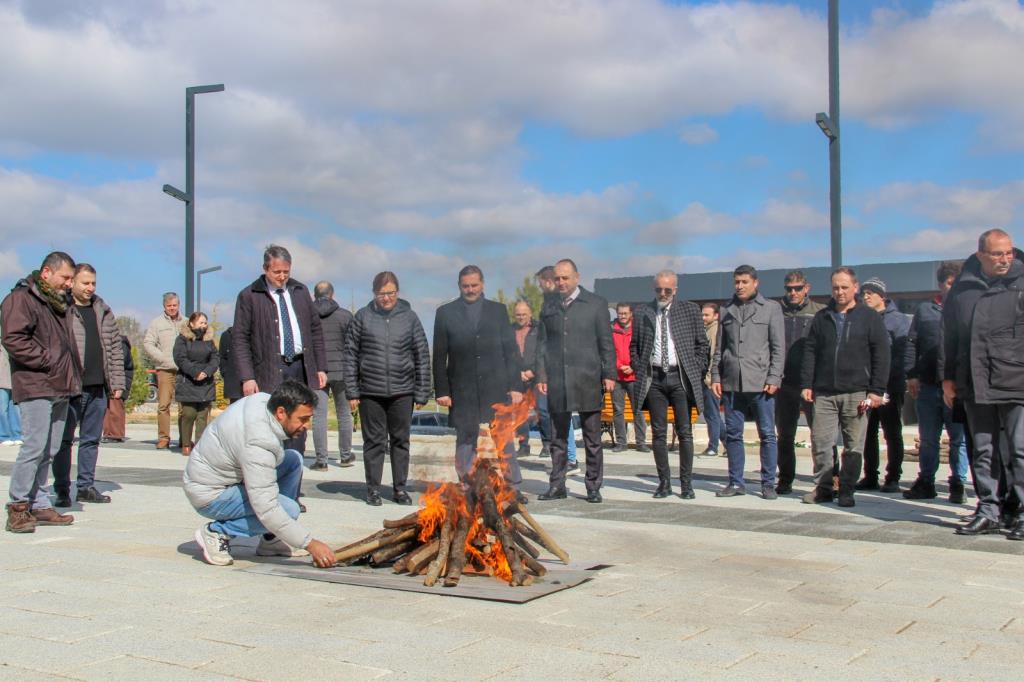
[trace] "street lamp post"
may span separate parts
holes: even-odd
[[[829,140],[830,180],[830,222],[831,256],[832,268],[839,267],[842,263],[842,224],[840,158],[840,113],[838,28],[839,30],[838,0],[828,0],[828,54],[829,76],[829,114],[817,113],[816,123]]]
[[[169,195],[184,202],[186,206],[185,235],[185,265],[186,271],[185,314],[189,315],[195,310],[193,297],[195,277],[194,254],[195,247],[194,220],[195,189],[194,182],[195,147],[195,126],[194,103],[196,94],[225,91],[223,83],[214,85],[194,86],[186,88],[186,188],[184,192],[168,184],[163,185],[163,191]]]
[[[201,294],[202,286],[202,276],[214,272],[221,270],[222,266],[218,265],[208,268],[202,269],[196,272],[196,310],[202,310],[201,302],[202,298]]]

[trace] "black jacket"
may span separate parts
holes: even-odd
[[[800,371],[804,350],[804,341],[809,330],[814,316],[826,306],[807,297],[801,306],[791,306],[785,299],[781,302],[785,332],[785,348],[786,352],[782,385],[799,388],[801,379]]]
[[[122,397],[126,402],[129,399],[134,379],[135,370],[131,344],[127,336],[122,334],[121,340],[123,355],[123,365],[125,377],[125,383],[126,387]]]
[[[601,410],[603,403],[603,380],[616,380],[614,344],[611,333],[608,304],[605,299],[580,287],[579,295],[568,308],[563,306],[558,296],[547,296],[540,315],[541,341],[538,356],[538,381],[546,384],[550,412],[595,412]]]
[[[958,397],[985,404],[1024,403],[1024,252],[1015,248],[1015,258],[1007,275],[999,279],[989,280],[983,276],[980,262],[975,254],[968,258],[961,273],[947,297],[943,315],[943,325],[945,349],[943,378],[955,379]]]
[[[537,381],[537,360],[539,348],[539,323],[532,320],[529,324],[529,330],[524,340],[524,345],[523,352],[519,354],[520,364],[520,371],[533,371],[534,377],[527,385],[532,387]],[[513,324],[513,335],[517,330]],[[516,349],[518,353],[518,344]]]
[[[913,349],[909,347],[908,338],[911,322],[907,315],[899,311],[891,300],[887,300],[885,309],[881,314],[882,318],[890,339],[890,370],[887,391],[892,395],[905,392],[906,388],[907,369],[912,366],[914,362]]]
[[[279,307],[276,297],[268,290],[265,278],[261,276],[242,290],[237,298],[232,331],[233,358],[241,382],[255,379],[261,392],[271,393],[282,382],[281,343],[278,325]],[[319,389],[318,371],[326,371],[326,362],[319,315],[314,311],[309,290],[300,282],[290,278],[285,285],[294,308],[302,338],[303,358],[307,384],[314,389]]]
[[[208,330],[203,339],[197,339],[191,328],[185,323],[180,334],[177,338],[173,350],[173,357],[178,369],[176,377],[175,400],[181,403],[204,403],[211,402],[216,399],[215,376],[219,363],[219,355],[214,345],[212,332]],[[202,381],[195,379],[199,374],[205,372],[206,376]]]
[[[433,359],[434,395],[452,397],[449,424],[459,430],[475,430],[480,423],[490,422],[495,414],[491,405],[508,402],[508,391],[522,391],[523,387],[520,377],[520,358],[506,307],[499,303],[483,299],[474,304],[481,306],[479,322],[474,328],[466,311],[466,305],[460,298],[441,306],[436,313],[434,328]]]
[[[362,395],[389,397],[412,394],[416,403],[423,404],[429,400],[431,389],[429,346],[421,322],[407,301],[400,299],[391,311],[385,312],[372,301],[356,313],[346,335],[343,371],[347,398],[356,400]]]
[[[702,320],[700,308],[692,302],[677,300],[672,303],[668,313],[669,328],[678,363],[681,383],[688,389],[689,404],[697,407],[699,413],[703,410],[702,386],[710,361],[710,344]],[[644,406],[652,380],[653,372],[652,354],[654,350],[657,325],[656,318],[659,314],[656,301],[638,307],[634,315],[633,332],[630,344],[630,361],[634,371],[637,390],[636,405]]]
[[[321,298],[314,301],[314,307],[320,318],[326,356],[328,381],[341,381],[344,377],[343,366],[344,346],[347,330],[354,317],[350,311],[340,307],[333,299]]]
[[[232,327],[228,327],[221,335],[219,347],[219,369],[223,383],[223,396],[230,401],[234,401],[243,397],[240,378],[234,360],[232,342]]]
[[[817,393],[830,394],[866,391],[880,396],[886,391],[890,368],[890,354],[889,335],[879,314],[860,302],[847,312],[842,338],[838,338],[836,324],[831,314],[834,309],[834,300],[815,315],[805,341],[804,356],[801,368],[801,389],[811,388]]]
[[[942,336],[941,330],[943,305],[940,298],[920,304],[913,318],[908,335],[908,354],[913,360],[907,371],[907,379],[915,379],[925,384],[940,385],[941,379],[938,364],[939,348]]]

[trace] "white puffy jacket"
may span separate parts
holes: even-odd
[[[192,505],[198,509],[210,504],[229,486],[243,484],[250,503],[257,517],[265,528],[292,547],[304,548],[312,538],[311,534],[285,512],[278,503],[277,468],[284,459],[283,441],[287,434],[267,407],[270,395],[266,393],[257,393],[234,403],[210,424],[194,447],[185,468],[183,479],[185,493]]]

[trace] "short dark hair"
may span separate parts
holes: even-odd
[[[88,263],[80,263],[75,266],[75,273],[76,275],[84,271],[96,275],[96,270],[92,265]]]
[[[208,317],[204,312],[200,311],[195,311],[189,315],[187,322],[190,326],[194,323],[201,317],[209,319]]]
[[[712,302],[707,302],[702,305],[702,309],[707,308],[711,308],[715,314],[720,314],[720,305],[716,302],[710,301]]]
[[[314,298],[319,299],[323,299],[332,298],[334,294],[334,287],[329,281],[321,281],[314,286]]]
[[[855,271],[852,267],[846,266],[839,266],[831,272],[830,278],[838,274],[845,274],[851,277],[854,283],[858,282],[857,276]]]
[[[936,271],[937,282],[941,284],[945,283],[949,278],[958,276],[962,270],[963,262],[958,260],[942,261]]]
[[[69,265],[73,270],[76,266],[76,263],[70,255],[65,252],[59,251],[55,251],[46,255],[41,263],[40,270],[47,268],[51,270],[56,270],[65,264]]]
[[[988,237],[1006,238],[1010,238],[1009,234],[1003,230],[998,228],[994,228],[985,231],[979,236],[978,243],[978,251],[983,253],[986,249]]]
[[[554,266],[548,265],[541,268],[535,273],[535,277],[541,280],[549,281],[554,279]]]
[[[629,309],[632,310],[632,306],[630,303],[626,302],[618,302],[615,307],[617,311],[623,308]]]
[[[278,259],[283,260],[289,264],[292,264],[292,258],[290,253],[287,248],[279,245],[271,244],[266,247],[263,259],[263,265],[264,269],[268,268],[272,260]]]
[[[375,293],[379,292],[387,283],[394,283],[396,290],[400,289],[398,277],[393,272],[389,271],[382,271],[375,276],[372,283],[372,291]]]
[[[272,413],[276,413],[277,407],[283,407],[287,415],[291,415],[297,407],[305,405],[315,408],[317,404],[317,395],[304,383],[292,380],[285,380],[271,394],[266,407]]]
[[[758,279],[757,271],[752,265],[744,264],[739,266],[735,269],[733,273],[734,277],[746,275],[750,276],[754,280]]]
[[[458,274],[458,279],[460,282],[462,278],[470,275],[475,274],[479,276],[482,281],[484,277],[482,270],[478,266],[470,264],[472,265],[467,265],[460,270]]]
[[[556,262],[556,265],[562,264],[566,264],[570,265],[574,273],[579,274],[579,271],[575,263],[572,259],[567,258],[563,258]]]
[[[784,283],[797,282],[806,282],[806,278],[804,274],[801,270],[791,270],[785,275],[784,279]]]

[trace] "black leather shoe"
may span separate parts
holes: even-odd
[[[641,453],[649,453],[651,452],[651,448],[645,444],[641,444],[636,446],[635,450]]]
[[[58,491],[54,505],[55,507],[64,508],[68,508],[72,506],[72,502],[70,498],[70,494],[66,492],[62,493]]]
[[[731,497],[733,496],[746,495],[746,489],[729,484],[727,487],[716,492],[716,497]]]
[[[671,495],[671,484],[667,481],[661,481],[652,496],[653,498],[660,499],[665,498]]]
[[[366,504],[373,506],[381,506],[382,502],[381,497],[379,493],[376,489],[367,489]]]
[[[588,492],[586,499],[587,503],[602,503],[603,499],[599,491],[595,490]]]
[[[568,496],[565,487],[560,488],[549,488],[549,490],[539,495],[537,499],[543,501],[558,499],[564,499]]]
[[[953,504],[963,504],[966,499],[966,493],[964,484],[958,480],[949,482],[949,502]]]
[[[906,499],[916,500],[933,499],[937,497],[937,493],[933,482],[929,482],[918,478],[909,489],[903,491],[902,495]]]
[[[394,502],[400,505],[412,505],[412,499],[406,491],[400,491],[395,493],[393,497]]]
[[[982,516],[977,516],[974,520],[967,524],[956,529],[955,533],[961,535],[976,535],[996,533],[1000,530],[1000,523]]]
[[[307,509],[305,505],[301,502],[297,502],[299,509],[300,513],[307,513]]]
[[[681,499],[685,499],[690,500],[695,499],[695,495],[692,487],[683,487],[679,495]]]
[[[787,495],[792,493],[792,485],[788,483],[781,483],[776,486],[776,493],[779,495]]]
[[[1007,540],[1024,541],[1024,519],[1019,519],[1007,535]]]
[[[339,455],[339,467],[349,467],[354,465],[355,455],[351,453],[346,454],[348,455]]]
[[[310,471],[328,471],[328,464],[325,462],[315,462],[309,467]]]
[[[101,493],[94,487],[90,487],[83,490],[78,490],[76,499],[80,502],[99,503],[107,503],[111,502],[111,497]]]
[[[855,486],[855,489],[863,491],[866,490],[879,490],[879,484],[877,479],[869,479],[865,477],[858,481]]]
[[[898,479],[894,480],[886,479],[880,488],[880,492],[887,493],[896,493],[901,492],[901,490]]]
[[[572,462],[567,464],[567,472],[576,471],[580,469],[578,462]]]
[[[617,453],[625,452],[627,449],[626,445],[621,444],[617,444],[612,448],[612,452]]]

